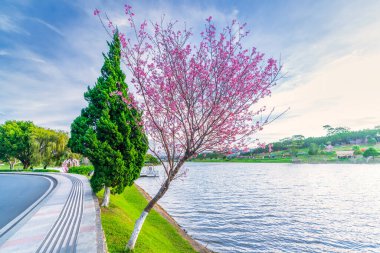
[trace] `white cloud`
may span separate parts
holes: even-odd
[[[63,35],[62,31],[55,26],[47,22],[42,19],[34,17],[30,17],[22,15],[18,13],[17,14],[13,14],[12,17],[4,14],[0,14],[0,31],[10,32],[23,34],[27,35],[31,34],[21,27],[20,22],[21,21],[27,20],[36,22],[43,25],[49,29],[62,36],[64,36]]]
[[[62,36],[64,36],[64,35],[60,29],[59,29],[55,26],[43,20],[38,18],[30,17],[31,18],[27,18],[41,24],[45,26],[56,33]]]
[[[363,55],[361,54],[353,53],[326,64],[324,67],[314,71],[308,82],[304,83],[296,88],[275,94],[266,101],[273,106],[280,105],[279,110],[287,106],[291,107],[290,112],[282,119],[267,127],[260,135],[265,141],[274,141],[284,137],[296,134],[302,134],[306,136],[316,136],[325,134],[321,126],[328,124],[334,126],[344,126],[351,127],[355,129],[371,128],[380,123],[380,105],[379,101],[380,93],[380,77],[378,74],[378,63],[380,60],[380,53]],[[277,133],[284,133],[280,137]]]
[[[0,14],[0,31],[10,32],[23,34],[28,35],[29,35],[29,32],[26,31],[19,26],[17,24],[16,20],[6,15],[2,14]]]
[[[46,60],[40,55],[28,49],[18,45],[15,45],[15,47],[12,51],[6,50],[0,50],[0,55],[8,56],[9,58],[13,58],[24,61],[30,61],[36,63],[46,63]],[[26,65],[31,64],[26,62],[25,62]]]

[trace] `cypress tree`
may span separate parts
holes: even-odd
[[[94,173],[90,181],[92,187],[95,192],[100,191],[104,186],[105,190],[102,206],[108,206],[110,193],[122,193],[126,186],[132,185],[135,179],[139,177],[144,162],[144,158],[148,147],[148,141],[139,123],[141,119],[141,112],[136,108],[124,102],[129,100],[128,93],[128,87],[125,81],[125,76],[120,67],[121,49],[117,30],[114,35],[112,44],[108,42],[109,50],[107,55],[103,53],[104,60],[104,64],[101,70],[101,75],[98,79],[94,87],[88,89],[84,96],[89,105],[81,111],[81,115],[75,119],[71,126],[71,137],[69,141],[69,146],[74,152],[81,153],[89,159],[94,167]],[[123,96],[115,95],[115,92],[121,92]]]

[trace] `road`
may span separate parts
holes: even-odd
[[[40,176],[14,175],[5,174],[0,174],[0,229],[1,229],[25,210],[37,200],[49,189],[51,182],[44,177]]]

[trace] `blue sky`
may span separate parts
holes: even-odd
[[[308,1],[304,0],[284,1],[194,1],[129,1],[139,19],[158,20],[164,13],[167,19],[174,19],[193,27],[195,32],[202,28],[205,18],[212,15],[218,26],[224,26],[229,21],[235,18],[248,24],[250,35],[246,42],[246,46],[254,46],[269,57],[281,58],[286,76],[274,90],[273,96],[263,102],[281,112],[290,106],[290,111],[284,116],[267,127],[259,136],[263,141],[271,141],[295,134],[314,136],[323,134],[322,125],[345,126],[355,129],[365,128],[380,125],[380,79],[378,74],[380,55],[380,1],[338,1]],[[123,13],[124,1],[92,1],[3,0],[0,9],[0,123],[9,119],[32,120],[39,125],[56,129],[69,130],[71,122],[85,105],[83,94],[87,86],[94,85],[103,61],[101,53],[107,51],[106,41],[108,37],[99,22],[93,15],[94,8],[107,12],[122,30],[127,27]]]

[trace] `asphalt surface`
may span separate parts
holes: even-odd
[[[4,174],[0,174],[0,229],[2,228],[15,218],[25,210],[37,200],[48,190],[50,185],[50,181],[44,177],[40,176],[16,175]]]

